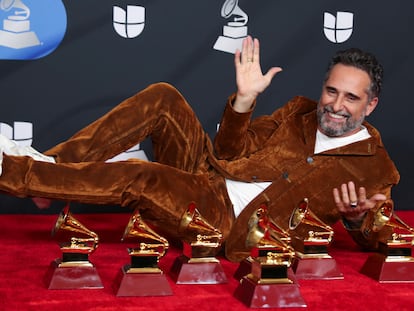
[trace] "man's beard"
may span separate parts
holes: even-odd
[[[317,115],[318,123],[319,127],[324,134],[331,137],[338,137],[343,136],[347,134],[360,127],[365,118],[364,114],[358,119],[353,118],[349,113],[343,112],[339,112],[336,114],[346,117],[345,123],[338,127],[338,123],[333,126],[329,124],[331,123],[328,121],[326,116],[328,112],[335,113],[332,108],[333,107],[328,106],[322,107],[318,104]]]

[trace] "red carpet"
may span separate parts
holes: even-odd
[[[100,236],[100,245],[90,258],[96,266],[103,284],[104,289],[60,290],[48,290],[44,284],[43,279],[52,260],[61,256],[59,247],[51,237],[51,230],[55,223],[57,215],[0,215],[0,225],[1,229],[0,242],[2,253],[0,260],[0,310],[68,310],[72,311],[95,310],[214,310],[251,310],[232,296],[239,282],[232,277],[239,264],[220,258],[228,279],[228,284],[212,285],[176,285],[169,275],[169,271],[174,260],[181,252],[177,249],[170,249],[167,255],[160,262],[160,267],[166,272],[173,294],[169,296],[151,297],[116,297],[113,285],[118,272],[123,265],[129,262],[129,257],[126,251],[126,246],[119,242],[129,218],[130,214],[75,214],[77,219]],[[285,308],[288,310],[413,310],[414,294],[414,283],[382,284],[358,272],[370,254],[361,252],[338,223],[336,227],[335,241],[330,249],[330,253],[336,260],[344,276],[344,280],[299,280],[301,294],[307,304],[307,308]],[[410,225],[414,227],[414,211],[396,213]]]

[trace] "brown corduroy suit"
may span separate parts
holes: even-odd
[[[398,183],[399,175],[383,146],[378,132],[369,123],[364,123],[372,137],[366,140],[317,155],[313,154],[316,130],[316,103],[303,97],[296,97],[286,105],[269,116],[260,117],[250,122],[252,112],[239,114],[230,107],[233,97],[229,98],[215,142],[215,150],[187,102],[176,89],[166,83],[158,83],[150,86],[123,102],[101,118],[80,131],[71,138],[46,152],[56,158],[57,164],[38,162],[26,157],[3,156],[3,173],[0,179],[0,190],[18,196],[35,196],[97,204],[115,204],[139,208],[143,217],[158,227],[160,231],[172,237],[183,238],[178,233],[178,223],[190,202],[195,202],[201,214],[214,226],[221,230],[226,240],[226,255],[231,260],[240,261],[250,254],[245,245],[248,219],[261,203],[267,202],[272,218],[283,227],[287,227],[288,219],[296,204],[305,197],[309,198],[311,210],[329,225],[341,219],[332,198],[332,188],[351,180],[367,188],[367,196],[380,192],[390,197],[392,185]],[[246,181],[272,181],[272,185],[250,203],[236,220],[225,188],[225,178]],[[109,163],[104,161],[143,141],[149,135],[152,140],[155,162],[137,160]],[[362,229],[350,232],[357,242],[365,246],[372,247],[383,234],[363,234],[370,223],[370,217],[366,217]]]

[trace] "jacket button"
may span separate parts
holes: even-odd
[[[308,161],[306,162],[310,164],[314,162],[312,161],[314,161],[312,157],[308,156],[310,157],[307,157],[306,161]]]
[[[288,172],[283,172],[282,176],[284,179],[288,179],[289,175]]]

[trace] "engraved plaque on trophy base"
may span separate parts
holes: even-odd
[[[99,289],[103,288],[103,285],[95,267],[88,261],[68,261],[64,262],[60,259],[52,261],[46,274],[45,278],[45,282],[48,289]]]
[[[338,267],[336,261],[330,255],[324,254],[326,255],[300,255],[294,259],[292,264],[292,268],[295,273],[296,279],[313,279],[326,280],[343,279],[344,277],[342,273]]]
[[[133,268],[129,265],[125,265],[118,274],[115,282],[116,292],[116,296],[120,297],[124,296],[165,296],[172,295],[172,290],[164,273],[158,268]]]
[[[172,276],[175,280],[177,284],[222,284],[228,282],[227,278],[221,265],[219,260],[214,257],[208,258],[189,258],[183,255],[177,257],[171,269]]]
[[[288,283],[270,283],[253,280],[248,276],[244,276],[241,280],[239,285],[236,289],[234,296],[250,308],[274,308],[297,307],[305,307],[307,306],[299,290],[299,286],[296,282]]]
[[[401,241],[390,241],[387,243],[379,243],[379,247],[380,253],[376,253],[370,256],[365,263],[360,272],[382,283],[410,283],[414,282],[414,259],[411,255],[412,251],[411,246],[411,242]]]
[[[220,249],[217,243],[212,243],[206,242],[200,243],[194,242],[196,243],[191,243],[183,242],[183,255],[186,257],[196,261],[218,261],[215,257],[219,251]]]
[[[268,308],[291,307],[307,307],[300,293],[298,285],[294,277],[293,272],[286,263],[272,261],[267,258],[264,262],[263,258],[252,259],[250,261],[251,271],[248,275],[242,277],[239,285],[236,289],[234,296],[250,308]]]
[[[253,259],[252,257],[248,257],[239,263],[239,265],[235,272],[233,276],[235,279],[240,280],[245,276],[252,272],[252,265]],[[292,267],[288,267],[290,268],[287,268],[288,278],[294,282],[295,284],[296,280],[296,277],[292,269]]]

